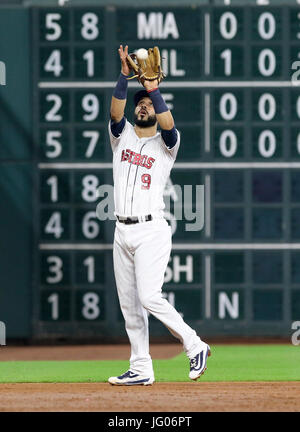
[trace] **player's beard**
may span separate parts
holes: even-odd
[[[157,122],[156,115],[150,116],[149,114],[147,119],[139,119],[137,114],[135,112],[134,114],[134,122],[138,127],[145,128],[154,126],[156,123]]]

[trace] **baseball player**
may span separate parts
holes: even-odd
[[[126,59],[129,47],[120,45],[119,52],[121,63],[121,73],[112,96],[110,112],[109,133],[113,156],[113,169],[116,224],[113,251],[114,269],[119,301],[131,347],[130,370],[117,377],[109,377],[108,382],[114,385],[151,385],[155,380],[151,356],[149,350],[148,312],[158,319],[182,342],[184,350],[190,360],[189,378],[196,381],[206,369],[207,358],[210,354],[210,347],[197,336],[196,332],[185,323],[181,316],[169,302],[162,297],[162,285],[171,250],[171,228],[163,216],[164,203],[163,198],[164,188],[177,155],[180,143],[180,135],[174,124],[173,116],[167,107],[159,91],[157,81],[145,81],[143,90],[138,91],[135,95],[134,126],[124,116],[127,94],[127,77],[130,72]],[[159,123],[161,131],[156,130]]]

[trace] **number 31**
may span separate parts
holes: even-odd
[[[141,177],[142,183],[143,183],[141,187],[143,189],[150,189],[151,181],[151,175],[149,174],[143,174]]]

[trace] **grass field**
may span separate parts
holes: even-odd
[[[212,355],[208,360],[208,368],[201,380],[208,382],[224,381],[228,382],[241,381],[300,381],[300,346],[274,344],[274,345],[220,345],[212,346]],[[130,362],[117,360],[105,361],[75,361],[0,361],[0,383],[43,382],[106,382],[109,376],[119,375],[127,370]],[[183,353],[173,358],[166,360],[153,360],[156,382],[180,382],[191,381],[188,379],[189,361]]]

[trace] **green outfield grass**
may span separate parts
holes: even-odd
[[[221,345],[212,346],[212,355],[208,360],[208,368],[201,380],[206,382],[225,381],[300,381],[300,346],[286,345]],[[106,382],[109,376],[119,375],[127,370],[129,366],[129,361],[77,361],[71,361],[0,361],[0,383],[27,382]],[[184,353],[183,353],[169,360],[153,360],[156,382],[191,382],[188,378],[189,362]]]

